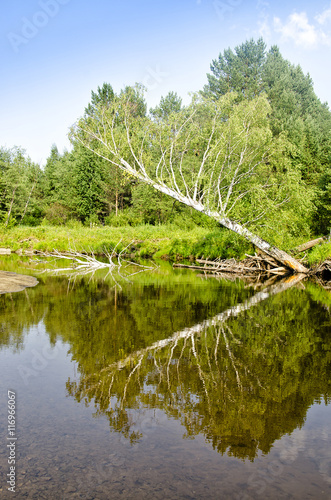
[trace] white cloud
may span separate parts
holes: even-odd
[[[258,35],[260,36],[267,42],[270,40],[271,36],[271,31],[269,21],[269,19],[267,15],[263,15],[265,16],[260,16],[260,18],[258,22]]]
[[[329,8],[325,10],[320,14],[316,15],[315,18],[319,24],[323,25],[327,23],[327,22],[331,20],[331,5],[330,8]]]
[[[283,23],[280,18],[274,16],[274,28],[276,32],[280,33],[284,40],[293,40],[297,46],[300,46],[306,48],[315,48],[319,45],[331,45],[331,35],[329,31],[324,31],[319,27],[314,24],[309,22],[307,14],[304,12],[299,13],[293,13],[288,17],[287,21]],[[315,18],[319,24],[323,24],[328,19],[329,15],[331,16],[331,9],[328,9]],[[330,10],[330,14],[327,12]]]
[[[268,43],[271,37],[271,30],[269,20],[269,15],[270,5],[268,1],[264,0],[258,0],[256,7],[258,14],[258,28],[257,32],[258,36],[261,36]]]

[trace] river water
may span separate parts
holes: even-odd
[[[1,389],[0,426],[2,438],[0,452],[1,498],[62,499],[313,499],[331,499],[331,294],[311,282],[301,282],[284,290],[273,287],[263,292],[238,280],[234,282],[200,276],[192,271],[173,270],[166,263],[158,269],[128,276],[98,274],[69,280],[67,276],[38,275],[39,285],[20,292],[0,295],[0,371]],[[8,391],[15,392],[15,494],[8,490],[9,457],[7,411]],[[0,269],[36,275],[25,258],[1,257]]]

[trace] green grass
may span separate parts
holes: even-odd
[[[118,227],[94,227],[90,228],[79,225],[63,226],[49,226],[43,225],[36,227],[28,227],[18,226],[8,229],[0,229],[0,247],[9,248],[14,251],[20,250],[65,251],[73,249],[101,254],[105,251],[112,251],[115,247],[118,252],[128,246],[127,253],[142,258],[146,257],[163,258],[174,260],[186,259],[198,257],[220,258],[243,257],[245,252],[249,252],[254,249],[247,243],[229,231],[222,229],[210,229],[197,226],[191,229],[182,229],[173,224],[155,226],[149,225]]]
[[[308,256],[308,262],[310,266],[316,265],[326,260],[330,260],[331,258],[331,242],[326,242],[315,247],[311,250]]]
[[[175,226],[168,225],[162,226],[155,226],[145,225],[134,227],[95,227],[89,228],[80,226],[76,227],[44,226],[30,227],[17,226],[6,230],[0,228],[0,247],[9,248],[15,251],[20,249],[29,250],[51,251],[55,249],[59,251],[65,251],[74,248],[78,251],[91,251],[101,254],[104,250],[111,251],[116,245],[119,252],[128,245],[133,248],[128,250],[139,256],[151,256],[157,253],[160,258],[163,254],[168,255],[174,240],[188,239],[192,242],[196,242],[208,234],[208,229],[196,227],[192,230],[182,230]]]
[[[247,254],[254,253],[253,246],[232,232],[222,228],[204,228],[200,226],[182,228],[175,224],[129,226],[117,227],[103,226],[85,227],[80,224],[70,223],[66,226],[48,226],[44,224],[36,227],[16,226],[8,229],[0,228],[0,248],[10,248],[13,252],[18,250],[63,251],[73,250],[93,252],[97,254],[102,254],[106,251],[111,251],[116,247],[117,253],[127,247],[127,253],[135,257],[176,260],[199,258],[233,258],[242,259]],[[312,249],[307,258],[310,266],[331,258],[331,243],[325,243]],[[303,243],[301,239],[296,243]]]

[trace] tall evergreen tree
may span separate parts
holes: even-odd
[[[98,158],[91,152],[80,144],[76,144],[73,154],[73,169],[72,173],[74,182],[75,211],[79,218],[83,222],[97,222],[99,217],[104,211],[104,194],[102,190],[102,160]]]
[[[103,83],[103,87],[98,87],[97,92],[91,91],[91,101],[85,109],[85,114],[91,116],[95,113],[97,106],[101,105],[106,105],[107,103],[111,103],[114,97],[114,91],[112,87],[109,83]]]
[[[212,61],[211,67],[212,74],[207,74],[208,83],[204,88],[203,92],[205,96],[219,98],[220,96],[232,91],[238,92],[239,99],[257,97],[264,89],[264,84],[262,76],[266,55],[266,45],[262,38],[259,38],[257,42],[252,39],[236,47],[234,51],[229,48],[224,50],[223,54],[220,53],[218,58]]]
[[[45,201],[50,202],[54,196],[56,191],[58,187],[58,177],[57,173],[58,167],[58,163],[61,158],[61,156],[56,145],[54,143],[51,148],[50,154],[46,161],[46,164],[44,169],[43,182],[42,180],[43,193]]]
[[[269,122],[272,132],[275,137],[283,134],[289,142],[287,147],[292,166],[297,169],[308,187],[316,188],[315,204],[317,208],[316,220],[324,220],[325,216],[320,199],[321,193],[326,197],[327,189],[320,189],[321,185],[326,186],[324,173],[330,166],[331,134],[331,114],[327,104],[320,101],[314,91],[312,79],[309,74],[305,75],[300,66],[295,66],[283,58],[277,46],[272,46],[268,53],[265,52],[265,44],[261,38],[256,42],[250,40],[235,48],[235,51],[228,49],[210,64],[212,73],[207,75],[208,82],[202,93],[215,99],[219,98],[229,92],[237,91],[241,99],[246,98],[250,99],[259,92],[265,92],[271,107]]]
[[[161,97],[159,105],[149,111],[154,118],[160,118],[164,120],[166,119],[173,113],[179,112],[182,108],[182,100],[176,92],[171,91],[165,97]]]

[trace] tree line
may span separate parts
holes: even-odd
[[[71,132],[72,151],[61,154],[54,144],[43,170],[31,161],[20,148],[0,149],[0,220],[5,227],[16,224],[39,225],[44,219],[53,224],[65,224],[72,219],[84,224],[135,225],[143,223],[155,224],[171,222],[183,223],[190,217],[198,224],[211,224],[204,214],[183,205],[181,196],[176,199],[166,196],[167,188],[173,188],[209,210],[221,210],[235,222],[259,228],[259,234],[270,239],[270,234],[282,232],[293,236],[329,233],[331,224],[331,114],[327,104],[321,102],[315,94],[311,78],[301,68],[284,59],[275,45],[268,52],[264,40],[248,40],[233,50],[229,48],[212,61],[206,84],[193,98],[191,103],[185,107],[175,91],[162,98],[158,106],[148,111],[141,85],[125,88],[116,94],[108,82],[94,91],[79,123]],[[137,168],[143,160],[146,176],[152,179],[152,165],[165,187],[162,192],[112,161],[109,148],[114,143],[117,149],[113,152]],[[103,145],[96,131],[102,129],[107,134]],[[88,140],[81,131],[90,130]]]

